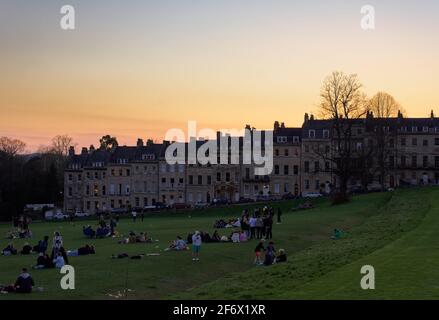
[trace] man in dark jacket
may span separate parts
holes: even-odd
[[[32,288],[35,284],[34,281],[26,268],[22,268],[22,272],[18,278],[17,279],[14,286],[15,288],[15,292],[20,293],[30,293],[32,292]]]

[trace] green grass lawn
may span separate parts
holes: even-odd
[[[75,249],[87,243],[95,245],[98,254],[93,256],[69,257],[76,272],[76,290],[65,291],[60,288],[59,282],[62,276],[58,270],[31,270],[37,287],[44,287],[43,291],[27,295],[26,299],[112,299],[111,294],[123,293],[125,288],[131,289],[126,293],[129,299],[166,299],[187,298],[191,299],[350,298],[395,298],[414,297],[423,292],[423,297],[435,298],[439,261],[434,252],[437,243],[434,232],[439,221],[439,216],[435,214],[439,207],[437,197],[439,190],[431,188],[364,195],[356,197],[349,203],[341,206],[332,206],[325,200],[316,200],[316,209],[296,212],[289,210],[298,203],[293,201],[273,204],[283,208],[283,223],[273,227],[275,247],[286,249],[289,259],[287,264],[269,267],[253,267],[255,241],[237,244],[227,243],[203,244],[200,262],[192,262],[190,252],[163,252],[170,242],[178,235],[185,237],[190,232],[196,230],[213,232],[212,226],[215,219],[239,216],[243,208],[253,206],[241,206],[149,216],[143,221],[120,220],[117,230],[126,235],[130,230],[145,231],[157,241],[151,244],[139,244],[121,245],[117,243],[120,239],[87,240],[82,234],[82,225],[89,222],[76,221],[73,225],[67,222],[35,223],[31,225],[34,236],[31,244],[57,230],[63,234],[65,249]],[[13,282],[23,266],[30,268],[36,262],[36,256],[0,256],[0,284]],[[360,274],[359,269],[361,264],[373,264],[377,273],[377,290],[372,292],[359,291]],[[109,256],[123,252],[130,254],[161,253],[139,260],[113,260]],[[335,241],[329,240],[332,230],[336,227],[346,230],[345,239]],[[3,223],[0,227],[0,235],[6,234],[10,226]],[[15,299],[17,294],[0,295],[0,299]],[[9,240],[0,239],[0,248],[5,247]],[[14,240],[15,247],[21,247],[24,241]],[[229,234],[230,230],[221,229],[220,234]]]

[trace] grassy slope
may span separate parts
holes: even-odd
[[[318,243],[311,247],[291,255],[288,263],[267,268],[256,268],[244,274],[232,274],[225,278],[173,297],[174,298],[238,299],[303,298],[377,298],[381,297],[398,298],[405,294],[404,297],[417,297],[420,293],[424,297],[435,297],[433,292],[436,288],[439,261],[431,251],[438,241],[434,241],[434,231],[439,219],[432,217],[439,206],[434,198],[438,193],[437,189],[412,190],[395,192],[391,200],[361,225],[350,229],[344,239],[336,241],[326,240]],[[360,290],[360,267],[365,264],[373,264],[377,269],[377,287],[384,289],[373,292]],[[329,209],[341,212],[345,208],[353,209],[353,204]],[[426,219],[420,227],[416,229],[427,212],[429,212]],[[385,248],[371,255],[374,259],[369,258],[369,254],[383,247]],[[434,209],[430,209],[430,200],[434,200]],[[370,194],[364,199],[375,201]],[[399,241],[391,242],[404,235],[408,235]],[[419,275],[423,272],[428,272],[423,276]]]
[[[198,230],[212,231],[213,221],[220,217],[240,216],[241,207],[231,207],[191,213],[189,218],[188,213],[151,217],[135,224],[128,220],[122,220],[118,229],[125,234],[133,229],[139,231],[145,230],[160,242],[152,244],[118,245],[116,239],[104,239],[91,241],[97,250],[96,256],[72,257],[70,262],[76,269],[76,291],[62,291],[59,286],[60,274],[55,270],[32,270],[37,286],[45,287],[43,292],[36,292],[26,297],[35,299],[108,298],[108,293],[114,294],[125,288],[125,284],[134,291],[129,292],[128,298],[136,298],[159,299],[217,280],[222,284],[228,275],[236,273],[239,280],[244,274],[244,280],[248,279],[250,288],[257,282],[262,283],[267,280],[259,280],[265,271],[257,270],[252,266],[254,241],[240,244],[207,244],[203,246],[201,262],[192,263],[189,252],[166,252],[162,251],[176,235],[186,235],[189,231]],[[373,194],[356,198],[351,204],[332,208],[327,202],[320,201],[317,209],[303,212],[287,213],[288,209],[297,203],[285,202],[280,204],[284,210],[283,224],[274,226],[274,235],[277,248],[284,247],[292,258],[308,247],[320,243],[327,243],[328,236],[334,227],[340,227],[348,230],[354,226],[362,224],[368,217],[377,213],[377,209],[388,201],[390,194]],[[72,249],[84,245],[87,241],[82,235],[81,229],[83,222],[78,222],[74,225],[61,222],[52,223],[36,223],[32,225],[35,241],[47,234],[51,235],[54,230],[59,230],[63,233],[66,249]],[[23,266],[32,267],[37,256],[0,256],[0,283],[8,283],[13,281]],[[125,252],[132,254],[161,252],[160,256],[150,257],[140,260],[110,260],[110,254]],[[9,226],[0,224],[0,234],[5,234]],[[7,240],[1,239],[0,244],[1,249],[7,244]],[[16,295],[2,295],[0,298],[16,298]],[[14,243],[18,247],[24,243],[19,240]],[[256,279],[246,277],[256,272]],[[190,298],[199,298],[204,296],[195,295]],[[224,298],[231,296],[225,293]],[[269,271],[275,271],[277,267]]]
[[[285,297],[291,298],[320,299],[366,299],[439,299],[439,239],[438,235],[439,225],[439,205],[438,190],[426,193],[411,194],[410,198],[419,197],[417,207],[427,210],[425,218],[419,227],[381,249],[318,279],[309,284],[299,288],[294,292],[286,293]],[[360,267],[367,264],[375,267],[376,290],[360,290]],[[414,208],[402,206],[398,209],[403,211],[410,210]],[[412,199],[404,199],[408,201]]]

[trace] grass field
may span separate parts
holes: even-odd
[[[178,235],[185,237],[191,231],[200,230],[212,233],[212,226],[215,219],[240,216],[242,206],[151,216],[135,223],[128,219],[119,221],[118,230],[125,235],[131,230],[144,231],[158,241],[151,244],[120,245],[116,239],[87,240],[82,234],[82,225],[87,222],[76,221],[73,225],[67,222],[35,223],[31,225],[34,236],[32,244],[45,235],[51,235],[56,229],[62,233],[66,249],[75,249],[87,243],[95,245],[97,252],[94,256],[70,257],[70,264],[76,268],[76,290],[63,291],[59,284],[61,277],[58,270],[31,270],[37,287],[44,287],[43,291],[27,295],[26,299],[112,299],[111,295],[124,292],[125,287],[129,289],[122,298],[138,299],[290,299],[365,298],[369,299],[388,298],[438,298],[439,276],[439,238],[435,234],[439,227],[439,188],[428,188],[371,194],[355,197],[350,203],[339,206],[331,206],[327,200],[317,200],[315,209],[295,212],[291,210],[298,202],[284,202],[273,204],[283,208],[283,223],[273,227],[275,247],[286,249],[289,260],[287,264],[268,267],[256,267],[252,265],[255,241],[237,244],[227,243],[203,244],[200,262],[192,262],[190,252],[163,252],[170,242]],[[36,262],[36,255],[24,256],[0,256],[0,283],[12,283],[24,265],[29,268]],[[374,265],[376,272],[376,290],[366,291],[360,289],[360,267],[365,264]],[[109,256],[124,252],[131,254],[161,253],[139,260],[113,260]],[[343,229],[347,233],[343,239],[334,242],[328,238],[335,227]],[[0,226],[0,234],[4,235],[11,226],[4,224]],[[16,294],[1,295],[0,299],[16,299]],[[1,239],[0,248],[5,247],[9,240]],[[21,247],[24,241],[15,240],[16,247]],[[229,234],[230,230],[221,229],[220,234]]]

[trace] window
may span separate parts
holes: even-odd
[[[417,146],[417,138],[412,138],[412,144],[413,146]]]
[[[125,192],[128,196],[130,193],[130,187],[131,186],[127,185],[125,187]]]
[[[439,146],[439,138],[435,138],[435,145],[438,146]]]
[[[162,178],[161,180],[162,184],[165,184],[166,182],[166,178]]]
[[[320,171],[320,168],[319,163],[317,160],[314,164],[314,166],[315,170],[314,170],[316,173]]]
[[[127,169],[126,171],[126,175],[129,176],[130,176],[130,169]]]
[[[78,174],[78,181],[82,181],[82,174]]]
[[[317,180],[315,182],[315,190],[319,190],[320,188],[320,182],[321,181]]]
[[[417,132],[418,130],[418,128],[416,126],[412,126],[412,132]]]
[[[102,195],[105,196],[106,194],[106,186],[104,186],[106,185],[102,186]]]
[[[275,185],[274,183],[274,192],[275,194],[279,194],[280,192],[280,186],[277,182]]]
[[[114,176],[115,174],[115,170],[113,169],[111,169],[111,175]]]
[[[423,142],[423,146],[428,146],[428,140],[424,139]]]
[[[286,143],[287,141],[287,137],[285,136],[278,136],[277,138],[277,142],[280,143]]]
[[[305,152],[309,152],[309,145],[305,145]]]
[[[68,190],[68,196],[70,196],[71,197],[73,192],[72,191],[72,187],[69,187]]]
[[[275,165],[275,169],[274,167],[275,171],[275,174],[278,175],[279,175],[279,170],[280,172],[279,165]]]
[[[286,183],[284,185],[284,193],[289,193],[289,185],[290,184]]]
[[[284,175],[289,175],[289,167],[290,166],[286,165],[284,167]]]
[[[228,171],[226,174],[226,182],[230,182],[230,174]]]
[[[423,156],[423,166],[424,168],[428,167],[428,156]]]
[[[198,178],[198,185],[202,185],[203,182],[201,181],[203,180],[201,175],[198,175],[197,180]]]
[[[99,194],[99,189],[98,185],[94,185],[93,192],[93,193],[96,198]]]
[[[289,150],[287,149],[284,150],[284,155],[287,156],[289,156]]]
[[[309,190],[310,186],[309,180],[305,180],[305,189],[308,190]]]
[[[304,171],[305,173],[309,173],[309,161],[305,161],[304,164]]]
[[[86,187],[86,195],[89,195],[90,193],[90,187],[88,184]]]
[[[308,133],[308,138],[315,138],[315,130],[309,130]]]
[[[183,178],[179,178],[179,184],[184,184],[184,179]]]
[[[326,171],[330,171],[330,163],[331,162],[327,161],[325,163],[325,169]]]
[[[207,175],[207,184],[210,185],[211,185],[212,181],[210,174],[208,177]]]
[[[135,197],[135,205],[136,207],[140,207],[140,198],[139,197]]]
[[[293,139],[293,143],[298,143],[299,141],[299,137],[298,136],[294,136]]]
[[[188,176],[189,180],[189,185],[193,185],[193,176],[191,175]]]
[[[275,149],[275,156],[279,156],[279,149]]]
[[[323,130],[323,138],[328,139],[329,137],[329,130]]]
[[[438,168],[439,168],[439,156],[435,156],[435,167]]]
[[[294,165],[293,168],[294,175],[298,175],[299,169],[298,165]]]
[[[417,156],[412,156],[412,167],[417,167]]]
[[[248,179],[250,178],[250,168],[246,168],[245,171],[245,178]]]
[[[73,175],[71,174],[68,175],[68,180],[71,181],[73,180]]]
[[[217,172],[217,180],[218,182],[221,181],[221,173],[219,172]]]
[[[429,132],[429,127],[428,126],[424,126],[423,128],[423,132]]]
[[[144,207],[148,206],[148,198],[146,197],[143,198]]]
[[[99,177],[98,172],[94,172],[94,177],[95,179],[99,179]]]
[[[401,166],[404,167],[406,166],[406,156],[401,156]]]
[[[389,165],[390,169],[393,169],[395,164],[395,160],[394,156],[390,156],[389,159]]]

